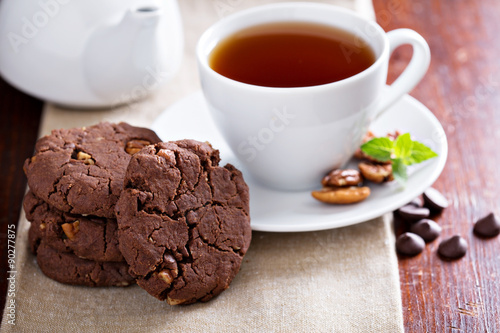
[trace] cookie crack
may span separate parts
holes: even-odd
[[[235,198],[239,197],[241,199],[241,194],[238,187],[238,183],[235,179],[235,178],[237,175],[233,172],[231,172],[231,178],[230,176],[231,181],[235,184],[237,190],[235,195],[234,195],[230,198]],[[246,207],[240,206],[234,206],[234,207],[242,210],[245,215],[246,216],[248,217],[249,215],[249,211],[248,213]],[[241,200],[243,203],[245,200]],[[226,164],[225,168],[227,166]]]
[[[202,175],[203,175],[203,169],[201,166],[201,162],[198,156],[196,156],[196,157],[200,163],[200,167],[198,170],[198,177],[196,182],[193,186],[192,189],[186,188],[187,189],[183,191],[182,192],[181,187],[183,183],[188,187],[188,183],[185,176],[183,171],[178,167],[174,167],[179,173],[181,175],[181,179],[177,185],[174,197],[172,200],[175,203],[179,200],[182,195],[187,194],[194,194],[196,190],[200,183]],[[180,158],[180,153],[177,151],[173,151],[175,157],[176,163],[176,165],[178,165]],[[175,213],[179,211],[177,204],[176,203],[177,211],[173,213]]]
[[[223,239],[218,238],[221,236],[222,232],[222,223],[223,223],[219,215],[217,213],[215,216],[217,220],[219,232],[217,234],[216,240],[221,243],[225,244],[227,247],[231,249],[231,251],[224,250],[215,244],[210,243],[204,238],[200,235],[200,239],[206,243],[208,244],[212,244],[215,248],[219,249],[224,252],[231,252],[238,255],[242,257],[245,255],[241,253],[241,249],[235,247],[230,244],[227,243],[232,241],[228,238],[226,237]],[[216,203],[215,203],[211,205],[211,207],[218,206],[224,208],[224,206]],[[244,213],[246,213],[245,212],[244,208],[234,207],[236,209]],[[195,224],[196,227],[199,224]]]
[[[101,273],[105,271],[104,266],[105,265],[101,262],[96,262],[96,266],[94,266],[94,270],[95,269],[99,268],[98,273]],[[96,278],[95,280],[92,276],[92,273],[90,273],[89,276],[90,281],[94,284],[94,286],[98,284],[99,282],[99,275],[101,274],[96,274]]]
[[[180,284],[187,285],[193,284],[188,274],[196,274],[201,280],[209,274],[203,270],[203,262],[194,257],[191,248],[196,249],[201,246],[207,248],[216,257],[222,257],[235,262],[242,259],[244,251],[238,247],[238,235],[225,235],[224,228],[229,227],[231,223],[226,226],[224,218],[218,215],[216,206],[239,214],[239,218],[248,218],[249,212],[246,204],[247,193],[239,176],[233,169],[225,167],[227,173],[219,180],[219,174],[213,172],[218,166],[213,156],[206,159],[181,146],[165,148],[155,145],[156,155],[162,159],[157,161],[163,164],[164,172],[174,172],[178,173],[175,183],[169,185],[169,195],[158,199],[158,194],[152,193],[153,189],[149,187],[149,192],[143,187],[139,188],[128,180],[127,186],[149,194],[144,203],[137,206],[137,213],[163,218],[158,225],[151,226],[146,241],[162,253],[162,258],[155,257],[158,261],[141,279],[146,280],[160,278],[156,276],[162,269],[169,269],[167,255],[174,257],[177,265],[178,273],[169,285],[165,284],[163,289],[156,294],[159,299],[166,299],[172,291],[178,289]],[[173,250],[159,244],[161,238],[152,239],[156,232],[168,227],[169,220],[184,224],[187,229],[187,241],[172,244]],[[217,279],[214,287],[207,291],[203,290],[204,298],[210,298],[215,295],[225,282]],[[231,183],[232,188],[216,200],[218,193],[218,184],[222,181]],[[206,209],[189,222],[187,217],[192,212],[198,212]],[[207,220],[200,216],[206,214],[215,214],[215,220]],[[207,238],[200,234],[200,230],[206,230]],[[140,253],[135,249],[135,263]],[[213,272],[211,280],[217,277],[217,272]],[[188,157],[184,157],[184,151],[191,153]],[[195,159],[199,164],[195,170]],[[163,149],[168,152],[157,154]],[[188,194],[194,197],[183,197]],[[155,200],[162,203],[156,205]]]
[[[153,229],[148,236],[147,238],[149,242],[150,241],[156,246],[157,244],[157,243],[152,237],[153,233],[162,229],[164,228],[161,225],[157,228],[153,228]],[[161,248],[165,246],[157,246],[157,247],[161,247]]]
[[[61,176],[60,176],[54,181],[52,190],[48,193],[48,198],[49,198],[53,195],[57,194],[58,191],[57,188],[62,179],[65,175],[65,170]],[[70,207],[69,211],[70,213],[73,209],[73,207],[68,203],[67,198],[67,193],[69,192],[66,192],[65,195],[61,196],[61,198],[63,202],[63,204],[69,207]],[[69,187],[68,190],[69,191],[71,187]]]
[[[195,209],[190,209],[182,213],[178,211],[174,214],[169,214],[154,207],[145,207],[140,210],[148,215],[165,217],[178,222],[182,220],[184,221],[188,229],[188,241],[185,245],[185,247],[188,252],[190,257],[192,258],[191,252],[189,246],[189,242],[193,241],[197,238],[193,238],[193,230],[197,228],[199,224],[199,219],[196,223],[190,224],[187,221],[187,215],[191,212],[197,212],[206,208],[219,207],[224,208],[224,205],[217,201],[213,202],[208,202]],[[216,245],[211,243],[202,237],[198,236],[205,244],[209,245],[218,250],[229,253],[230,252],[242,257],[240,250],[228,244],[229,239],[220,240],[220,242],[225,244],[231,250],[226,250],[221,248]],[[216,215],[217,222],[219,230],[222,230],[222,222],[219,216]],[[157,228],[154,228],[152,232],[148,236],[148,241],[154,232],[162,229],[162,225]],[[236,209],[247,215],[245,209],[238,207],[233,207]],[[153,244],[158,247],[163,247],[157,245],[153,239]],[[220,236],[220,231],[217,236]]]
[[[107,227],[109,226],[106,224],[110,222],[107,222],[103,227],[103,241],[104,245],[103,254],[105,258],[107,255]]]
[[[213,186],[210,172],[207,170],[206,169],[207,176],[206,174],[207,180],[207,182],[209,186],[211,194],[211,201],[214,202],[215,192],[215,190]]]
[[[137,249],[133,249],[135,250],[135,256],[133,261],[131,262],[137,262],[137,260],[139,256],[139,251]],[[138,275],[137,275],[134,271],[134,275],[136,276],[140,276]]]
[[[192,238],[192,241],[199,239],[206,245],[218,251],[226,253],[231,253],[235,254],[239,256],[239,253],[236,253],[232,247],[228,247],[231,249],[229,250],[223,249],[219,247],[215,244],[213,244],[208,241],[202,237],[201,236],[197,236],[199,237]]]
[[[112,192],[111,182],[111,178],[106,178],[108,190],[108,194],[111,195],[112,195],[113,191]]]
[[[39,209],[43,209],[42,205],[43,206],[45,203],[42,201],[37,201],[35,205],[31,206],[29,210],[26,213],[27,216],[33,216],[36,210],[38,210],[39,207],[42,207],[42,208]],[[26,207],[26,205],[23,206]],[[31,220],[30,222],[32,222]],[[26,198],[25,199],[26,201]]]
[[[140,211],[149,215],[167,217],[173,219],[173,216],[172,216],[166,212],[163,211],[156,207],[145,207],[140,210]]]
[[[217,283],[210,291],[206,293],[204,297],[200,298],[202,299],[209,295],[211,296],[210,298],[214,297],[214,291],[219,287],[219,283]]]
[[[178,265],[179,274],[178,275],[166,289],[160,293],[160,297],[162,300],[166,300],[169,296],[169,293],[174,289],[174,285],[177,281],[182,280],[184,283],[184,285],[188,285],[188,283],[182,273],[183,273],[182,265]]]

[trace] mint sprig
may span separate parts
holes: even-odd
[[[396,140],[391,140],[390,138],[384,137],[375,138],[365,143],[361,147],[361,149],[365,154],[378,161],[383,162],[392,161],[392,169],[394,178],[403,186],[406,184],[408,178],[407,171],[407,166],[420,163],[424,161],[439,156],[434,151],[425,145],[417,141],[413,141],[409,133],[404,133],[406,134],[399,135]]]

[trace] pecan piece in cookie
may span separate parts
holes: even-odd
[[[94,165],[95,163],[95,161],[90,154],[88,154],[82,151],[78,151],[76,155],[76,159],[84,162],[84,164],[90,165]]]
[[[116,262],[125,260],[118,248],[118,241],[117,222],[113,219],[100,218],[92,216],[72,215],[58,210],[35,196],[30,190],[25,196],[23,205],[26,215],[27,220],[31,222],[31,226],[28,235],[31,251],[36,255],[38,246],[41,242],[61,253],[68,253],[76,255],[77,257],[95,261],[112,261]]]
[[[249,192],[241,173],[233,165],[219,166],[219,152],[206,143],[190,140],[182,140],[147,146],[132,157],[125,176],[125,188],[116,206],[119,231],[119,245],[124,257],[130,265],[130,273],[137,278],[138,285],[155,297],[172,305],[207,301],[219,294],[227,288],[239,270],[243,258],[250,244],[251,234],[249,211]]]
[[[146,146],[151,144],[152,143],[146,140],[135,139],[128,142],[127,141],[126,147],[125,149],[128,154],[133,155],[138,152],[143,148]]]
[[[65,223],[61,225],[61,227],[63,231],[67,238],[71,240],[75,237],[79,230],[79,225],[80,223],[77,219],[77,221],[70,223]]]
[[[126,146],[134,141],[134,147],[138,148],[140,141],[155,143],[161,141],[151,129],[135,127],[125,123],[114,124],[108,123],[100,123],[90,127],[54,130],[51,134],[38,140],[36,144],[34,156],[25,160],[24,169],[30,189],[36,196],[61,211],[68,213],[80,215],[90,215],[109,218],[115,218],[114,207],[123,188],[123,178],[131,156],[126,150]]]

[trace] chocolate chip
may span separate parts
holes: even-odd
[[[494,213],[491,213],[486,216],[480,219],[475,223],[474,228],[474,233],[480,236],[489,238],[490,237],[494,237],[500,234],[500,221]]]
[[[420,236],[427,242],[431,242],[437,238],[441,234],[442,229],[437,223],[431,220],[427,219],[422,219],[410,227],[410,231]]]
[[[421,198],[419,197],[417,197],[415,198],[406,205],[411,205],[417,207],[423,207],[423,202]]]
[[[430,209],[438,212],[448,207],[449,204],[447,199],[437,190],[431,187],[430,187],[423,193],[424,205]]]
[[[456,259],[460,258],[465,255],[468,247],[467,243],[463,237],[456,235],[452,237],[442,241],[439,246],[438,251],[439,255],[447,259]]]
[[[426,218],[430,215],[430,212],[428,208],[422,207],[417,207],[411,204],[409,204],[402,207],[398,210],[399,213],[402,218],[408,221],[417,221]]]
[[[396,247],[397,251],[403,254],[410,256],[414,256],[422,252],[425,246],[424,240],[419,236],[413,233],[407,232],[400,235],[397,239],[396,243]]]

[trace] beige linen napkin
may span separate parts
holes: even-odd
[[[28,223],[22,213],[17,231],[16,262],[15,326],[8,323],[7,308],[3,315],[2,332],[215,332],[403,332],[403,325],[397,262],[390,215],[349,227],[324,231],[301,233],[272,233],[254,232],[250,249],[245,258],[241,269],[228,290],[209,302],[185,306],[171,306],[155,299],[137,286],[125,288],[92,288],[67,286],[46,278],[37,267],[35,257],[29,253],[27,242]],[[219,18],[248,7],[274,1],[256,0],[179,0],[184,22],[186,45],[183,65],[175,79],[145,100],[114,109],[88,111],[64,110],[48,104],[45,109],[40,135],[48,134],[51,129],[90,125],[105,120],[116,122],[126,121],[139,126],[148,126],[166,107],[199,89],[194,53],[196,41],[203,31]],[[369,17],[373,17],[373,9],[370,0],[326,0],[321,2],[333,3],[354,9]]]

